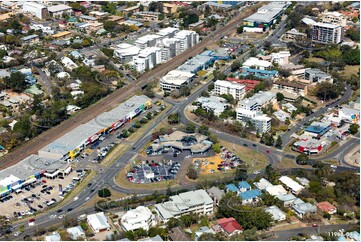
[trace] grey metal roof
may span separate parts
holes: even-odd
[[[267,23],[271,21],[285,8],[291,3],[288,2],[272,2],[262,7],[254,14],[246,18],[245,17],[245,21],[254,22],[263,22]]]

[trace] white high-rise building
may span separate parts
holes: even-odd
[[[343,31],[343,27],[336,25],[325,23],[317,23],[312,26],[312,41],[320,43],[328,44],[331,43],[337,44],[341,42],[342,41]]]
[[[161,49],[157,47],[149,47],[140,51],[138,56],[134,59],[134,64],[135,66],[137,71],[140,72],[154,68],[156,65],[161,63]]]
[[[199,35],[194,31],[187,30],[184,30],[177,32],[174,37],[180,40],[180,46],[181,52],[182,52],[193,46],[199,42]]]
[[[214,90],[215,94],[219,96],[223,94],[228,94],[232,95],[234,99],[239,100],[240,100],[244,97],[245,93],[245,85],[244,85],[234,82],[219,80],[217,80],[214,84]]]

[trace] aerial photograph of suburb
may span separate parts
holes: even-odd
[[[360,1],[292,1],[270,0],[266,1],[218,0],[170,1],[155,0],[121,1],[0,0],[0,241],[316,241],[360,241]]]

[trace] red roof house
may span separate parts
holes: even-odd
[[[251,90],[253,90],[257,84],[258,85],[260,82],[261,81],[246,79],[240,79],[228,77],[228,78],[225,80],[234,82],[245,85],[246,86],[245,89],[246,91]]]
[[[322,202],[321,202],[316,205],[319,209],[326,213],[331,214],[333,214],[337,212],[337,208],[328,202],[326,201]]]
[[[233,217],[229,218],[225,218],[219,219],[217,221],[218,224],[225,233],[229,236],[231,236],[237,233],[243,232],[244,229],[242,227]]]

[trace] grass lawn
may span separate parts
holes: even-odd
[[[127,144],[117,144],[105,158],[106,159],[102,160],[100,165],[103,167],[105,167],[109,166],[116,161],[116,159],[122,155],[129,147],[131,145]]]
[[[341,76],[348,78],[352,76],[353,75],[357,75],[360,69],[360,66],[358,65],[347,65],[344,70],[340,72]]]
[[[326,61],[322,58],[312,57],[313,58],[308,58],[305,60],[312,62],[320,63]]]
[[[166,189],[169,187],[175,187],[178,185],[177,184],[176,180],[170,180],[152,183],[146,184],[139,184],[131,182],[129,182],[126,178],[126,172],[130,169],[130,165],[127,165],[126,167],[117,174],[115,178],[115,182],[121,187],[125,187],[135,189],[146,189],[153,190]]]
[[[201,181],[212,180],[222,180],[224,178],[231,177],[235,176],[234,175],[235,170],[227,170],[226,173],[222,172],[218,172],[218,171],[214,173],[204,174],[200,175],[196,181],[203,182]],[[194,180],[189,180],[192,181]]]
[[[248,171],[251,172],[265,168],[269,163],[268,160],[265,155],[261,154],[262,153],[257,153],[257,150],[255,150],[242,146],[234,144],[234,150],[232,150],[232,148],[233,144],[222,140],[219,143],[230,151],[234,153],[242,160],[247,164],[249,168]]]
[[[279,161],[276,166],[278,167],[275,167],[279,169],[283,169],[300,168],[312,168],[311,166],[307,165],[302,166],[295,163],[292,159],[286,158],[282,158],[280,163]]]
[[[101,200],[110,200],[115,201],[115,200],[129,196],[129,195],[123,193],[119,193],[110,188],[108,188],[111,192],[111,196],[108,198],[102,198],[97,195],[95,196],[84,204],[83,206],[87,207],[88,206],[94,206],[95,203]]]

